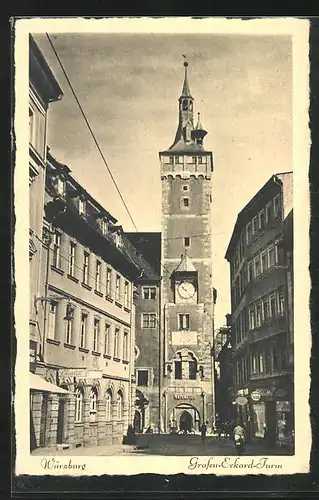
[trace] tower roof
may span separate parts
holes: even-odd
[[[181,97],[188,97],[192,98],[189,87],[188,80],[187,67],[188,69],[188,63],[186,60],[184,63],[185,72],[184,76],[184,80]]]
[[[193,273],[198,271],[197,270],[194,266],[192,262],[188,256],[186,252],[185,254],[181,256],[181,261],[180,263],[175,270],[175,272],[189,272]]]

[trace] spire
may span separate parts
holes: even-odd
[[[185,72],[184,77],[184,81],[183,86],[182,93],[181,97],[188,97],[192,98],[189,87],[188,80],[187,67],[188,69],[188,62],[186,61],[184,61],[184,70]]]
[[[198,111],[198,119],[196,127],[196,130],[203,130],[203,129],[200,119],[200,114]]]

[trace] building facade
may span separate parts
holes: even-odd
[[[37,312],[35,306],[35,297],[44,293],[45,284],[40,269],[43,248],[41,243],[44,211],[44,201],[47,142],[48,114],[49,106],[62,98],[62,91],[58,83],[33,38],[30,35],[29,42],[29,251],[30,273],[30,316],[29,323],[30,363],[31,369],[41,358],[41,341],[39,333],[39,325],[44,320]]]
[[[235,420],[233,398],[233,351],[232,346],[231,323],[230,315],[227,315],[227,324],[229,320],[229,325],[221,327],[215,331],[214,337],[214,356],[215,378],[215,403],[216,421],[224,423],[227,422],[229,423]]]
[[[136,340],[135,353],[136,395],[134,422],[135,432],[146,432],[148,429],[158,433],[160,418],[160,367],[159,363],[160,355],[160,312],[161,302],[160,298],[161,286],[160,256],[161,248],[161,233],[125,233],[128,238],[138,251],[142,253],[151,267],[148,272],[144,272],[137,285],[135,336]]]
[[[135,379],[135,303],[138,279],[143,276],[149,276],[151,268],[126,237],[114,217],[95,201],[72,176],[68,167],[60,163],[48,152],[47,159],[43,246],[47,256],[41,260],[41,271],[46,283],[44,295],[38,297],[37,308],[43,311],[42,345],[43,363],[36,367],[36,374],[41,376],[46,382],[63,390],[63,394],[53,393],[36,393],[33,407],[41,398],[41,412],[33,414],[32,418],[35,440],[38,446],[66,445],[71,446],[83,446],[121,443],[129,425],[133,425],[136,394]]]
[[[294,398],[293,389],[293,357],[291,350],[293,344],[292,305],[292,289],[287,278],[289,274],[288,266],[284,262],[283,241],[287,241],[285,228],[287,219],[292,216],[292,172],[273,175],[238,215],[234,230],[226,254],[226,258],[230,264],[231,296],[231,310],[234,354],[234,401],[239,395],[247,398],[247,404],[237,405],[238,416],[246,425],[250,436],[255,437],[266,438],[270,446],[283,442],[293,431]],[[288,249],[290,272],[292,264],[292,235]]]
[[[179,99],[179,109],[178,126],[175,138],[171,147],[159,153],[161,168],[162,202],[162,272],[161,301],[162,305],[161,328],[160,365],[162,373],[161,388],[161,429],[167,433],[171,427],[184,430],[199,430],[201,424],[207,420],[211,426],[214,418],[214,387],[212,361],[212,355],[214,297],[212,275],[211,225],[210,221],[211,205],[211,174],[213,170],[212,152],[204,150],[203,142],[206,132],[201,125],[199,114],[197,125],[194,125],[194,100],[190,92],[187,73],[188,63],[184,62],[185,75],[182,93]]]

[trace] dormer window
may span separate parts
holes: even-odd
[[[121,234],[118,232],[116,232],[115,235],[115,243],[116,247],[121,247],[122,245],[122,241]]]
[[[58,195],[64,195],[65,191],[65,181],[60,177],[58,177],[57,182],[57,191]]]
[[[106,219],[102,219],[101,222],[101,231],[103,235],[106,235],[108,230],[108,224]]]
[[[85,208],[86,210],[85,204],[85,200],[82,198],[79,199],[78,207],[79,215],[84,215],[85,213]]]

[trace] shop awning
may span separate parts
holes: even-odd
[[[69,394],[69,391],[68,391],[57,386],[47,381],[41,377],[30,372],[29,374],[30,380],[30,390],[38,391],[43,392],[48,392],[62,394]]]

